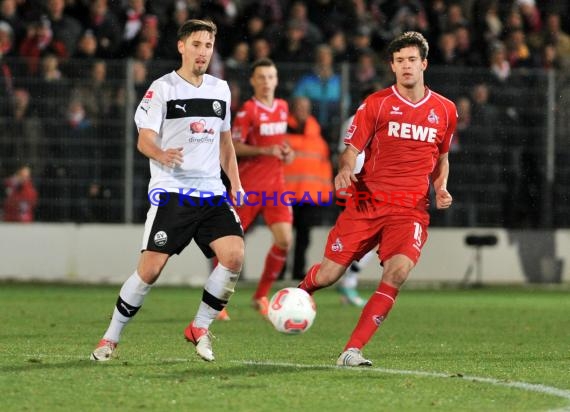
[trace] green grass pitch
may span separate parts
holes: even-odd
[[[232,320],[213,324],[215,363],[207,363],[198,358],[192,345],[184,341],[182,331],[196,311],[201,295],[200,289],[155,286],[142,309],[124,331],[117,358],[104,364],[89,361],[88,356],[106,328],[119,287],[0,283],[0,411],[426,411],[570,411],[570,295],[568,291],[533,288],[486,288],[474,290],[403,290],[391,314],[363,353],[374,362],[373,368],[351,369],[334,367],[335,361],[360,314],[360,309],[340,305],[338,297],[332,288],[316,293],[317,317],[311,329],[302,336],[281,335],[248,306],[253,288],[240,283],[229,307]]]

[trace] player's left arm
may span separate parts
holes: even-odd
[[[232,195],[235,200],[243,199],[243,193],[244,193],[239,176],[236,155],[233,143],[231,131],[220,132],[220,163],[230,182]],[[241,195],[238,196],[237,192],[241,192]]]
[[[437,163],[431,176],[435,192],[436,205],[437,209],[446,209],[450,207],[453,199],[447,188],[447,184],[449,172],[449,166],[448,153],[444,153],[439,156]]]
[[[449,173],[449,163],[448,154],[451,143],[455,133],[458,115],[457,110],[454,104],[452,103],[446,105],[448,115],[447,118],[447,125],[445,134],[442,143],[438,145],[439,155],[437,162],[431,176],[431,180],[435,191],[436,205],[436,209],[446,209],[451,206],[453,199],[447,189],[447,185]]]

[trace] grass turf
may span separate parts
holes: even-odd
[[[88,356],[107,326],[119,287],[110,287],[2,283],[0,287],[1,328],[0,337],[0,411],[63,410],[86,411],[132,410],[331,411],[535,411],[570,408],[570,300],[567,291],[518,288],[488,288],[476,290],[403,290],[391,315],[363,353],[374,362],[374,368],[346,369],[332,366],[361,313],[357,308],[341,306],[333,289],[318,292],[315,296],[318,307],[315,324],[305,335],[293,336],[278,334],[248,306],[252,288],[240,284],[230,304],[231,322],[214,322],[216,363],[206,363],[196,356],[193,346],[184,341],[182,331],[194,314],[200,300],[201,290],[156,286],[137,315],[123,333],[118,359],[102,364],[89,361]]]

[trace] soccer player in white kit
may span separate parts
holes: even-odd
[[[195,345],[197,354],[206,361],[214,361],[209,326],[226,305],[232,295],[242,267],[244,255],[243,231],[238,217],[228,200],[229,196],[220,176],[220,166],[230,180],[232,199],[243,199],[243,191],[239,177],[235,152],[231,137],[230,114],[231,95],[227,82],[205,73],[213,53],[217,29],[213,21],[189,20],[179,28],[177,47],[182,59],[181,68],[153,81],[134,114],[138,132],[138,150],[149,158],[151,174],[149,189],[150,208],[147,217],[138,267],[122,286],[109,327],[91,356],[94,361],[106,361],[112,358],[122,331],[127,323],[137,312],[171,255],[180,253],[193,239],[207,258],[216,257],[219,263],[207,279],[196,316],[184,331],[185,338]]]

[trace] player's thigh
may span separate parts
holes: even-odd
[[[275,245],[282,249],[289,249],[291,245],[292,241],[292,224],[288,222],[280,222],[270,225],[269,228],[273,237]]]
[[[222,202],[221,204],[215,204],[209,207],[207,212],[203,215],[196,232],[194,238],[196,242],[206,257],[210,258],[216,255],[211,246],[212,242],[225,237],[236,237],[243,238],[243,230],[237,213],[232,206]],[[243,255],[243,241],[239,242],[233,241],[228,245],[224,245],[232,255],[239,254]],[[217,248],[219,254],[221,248]],[[221,261],[220,256],[216,257]]]
[[[263,207],[262,212],[263,217],[266,225],[270,227],[278,223],[285,223],[292,224],[293,220],[293,214],[292,207],[288,205],[278,203],[276,204],[268,204]]]
[[[419,259],[423,247],[428,237],[427,225],[413,218],[397,218],[385,224],[382,230],[382,236],[379,249],[381,261],[385,262],[394,256],[399,255],[403,255],[409,258],[415,265]]]
[[[163,253],[169,256],[180,253],[191,241],[196,230],[196,218],[201,212],[200,207],[196,206],[189,206],[178,201],[177,194],[171,192],[169,200],[159,206],[152,205],[147,215],[141,250],[145,250]]]
[[[335,262],[348,267],[354,260],[358,260],[378,244],[379,233],[380,229],[380,223],[378,219],[367,219],[359,215],[357,211],[350,209],[345,209],[339,216],[334,226],[329,233],[324,253],[325,257]]]

